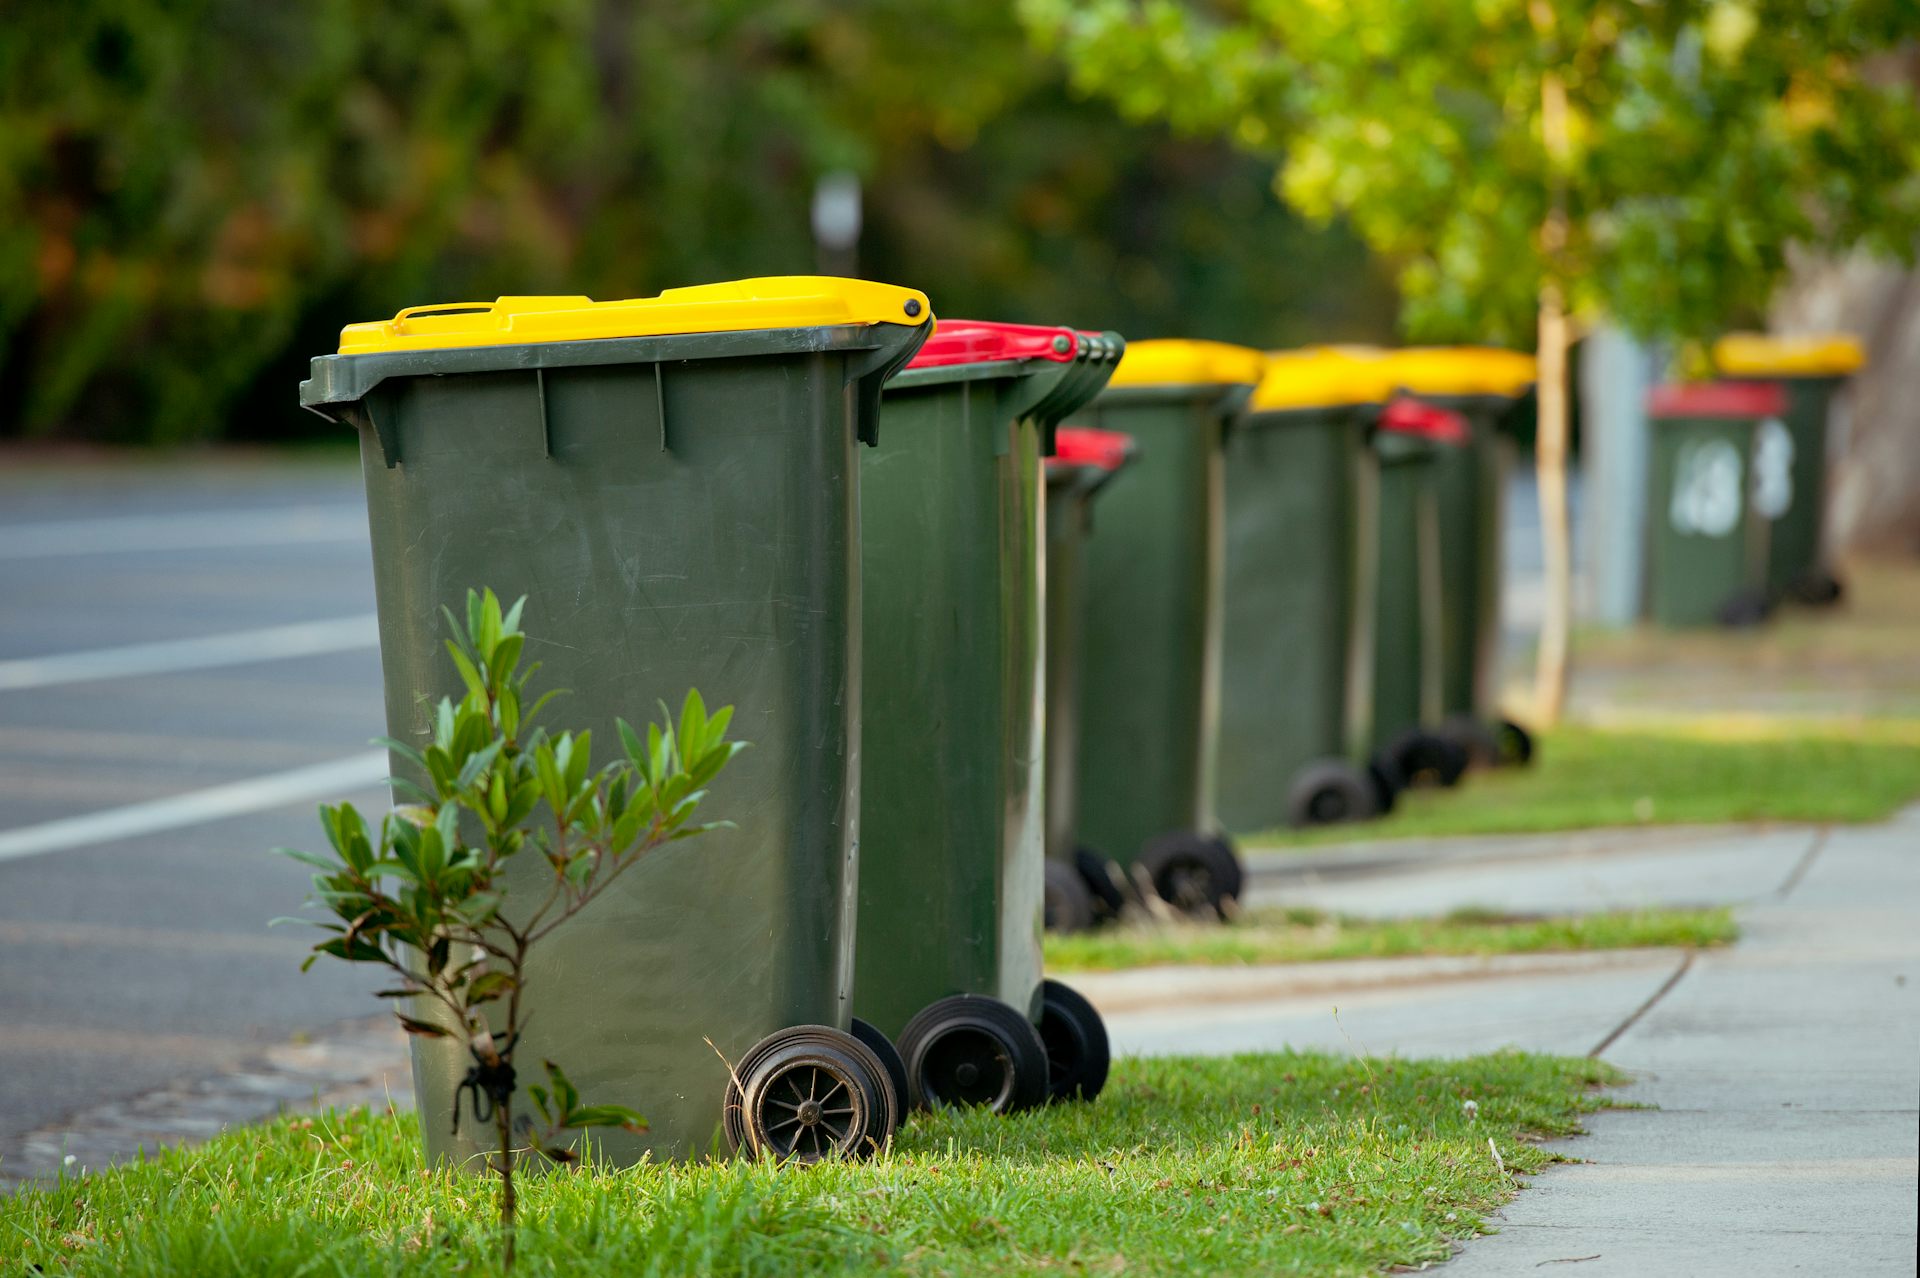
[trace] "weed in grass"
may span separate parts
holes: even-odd
[[[1601,1062],[1506,1053],[1449,1061],[1375,1060],[1294,1053],[1122,1061],[1101,1100],[1004,1118],[974,1111],[919,1117],[874,1161],[779,1166],[757,1163],[558,1169],[525,1181],[519,1274],[1011,1274],[1050,1270],[1141,1273],[1360,1274],[1442,1259],[1514,1190],[1513,1173],[1533,1173],[1553,1159],[1533,1142],[1574,1131],[1618,1075]],[[207,1145],[0,1201],[0,1274],[149,1275],[200,1273],[343,1275],[491,1274],[484,1183],[422,1168],[414,1118],[352,1112],[229,1132]]]

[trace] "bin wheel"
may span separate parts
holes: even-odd
[[[1104,1086],[1110,1067],[1110,1044],[1103,1020],[1090,1002],[1070,987],[1050,979],[1042,982],[1042,1013],[1038,1030],[1047,1053],[1049,1103],[1095,1099]]]
[[[1501,766],[1527,766],[1533,761],[1535,748],[1532,736],[1524,727],[1509,719],[1502,718],[1496,721],[1493,730],[1498,747],[1498,759]]]
[[[881,1060],[855,1036],[830,1026],[802,1025],[773,1032],[750,1049],[734,1067],[726,1091],[722,1125],[735,1152],[807,1164],[831,1157],[864,1158],[886,1146],[900,1117],[892,1086]]]
[[[1795,579],[1788,588],[1788,593],[1795,602],[1811,606],[1830,606],[1839,603],[1844,595],[1844,584],[1835,576],[1823,570],[1812,570]]]
[[[1395,762],[1383,752],[1375,755],[1367,764],[1367,775],[1372,791],[1376,816],[1385,816],[1393,811],[1399,794],[1405,787],[1406,783]]]
[[[1455,786],[1464,774],[1469,762],[1468,752],[1458,743],[1420,728],[1412,728],[1402,733],[1387,749],[1400,775],[1406,778],[1409,787],[1435,784],[1447,787]]]
[[[1730,597],[1716,610],[1715,619],[1723,627],[1734,629],[1747,629],[1764,623],[1772,611],[1772,602],[1764,592],[1756,590],[1743,590]]]
[[[1459,715],[1447,719],[1440,727],[1438,735],[1463,749],[1467,753],[1469,767],[1495,767],[1501,764],[1501,743],[1494,728],[1476,716]]]
[[[908,1096],[908,1083],[904,1061],[894,1043],[874,1025],[856,1016],[850,1021],[850,1033],[868,1048],[880,1062],[893,1089],[894,1102],[893,1107],[895,1115],[903,1118]]]
[[[981,1106],[1003,1115],[1044,1105],[1048,1097],[1048,1056],[1038,1031],[1023,1013],[992,997],[956,994],[930,1004],[909,1021],[898,1040],[906,1064],[911,1105],[925,1109]]]
[[[1044,863],[1044,927],[1048,932],[1067,933],[1083,931],[1093,927],[1095,902],[1084,878],[1075,867],[1049,857]]]
[[[1117,919],[1124,911],[1128,901],[1123,874],[1111,859],[1083,845],[1076,848],[1073,855],[1073,862],[1091,894],[1095,922],[1102,923]]]
[[[1369,777],[1343,759],[1323,759],[1307,764],[1296,776],[1289,790],[1288,806],[1289,822],[1296,827],[1325,825],[1369,819],[1377,812],[1373,783]]]
[[[1144,875],[1158,896],[1178,911],[1191,915],[1224,918],[1228,900],[1237,901],[1244,884],[1244,870],[1236,854],[1224,839],[1188,831],[1164,835],[1147,842],[1136,862],[1136,870]]]

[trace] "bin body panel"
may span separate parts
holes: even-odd
[[[1725,603],[1743,592],[1766,589],[1770,532],[1767,521],[1755,516],[1750,499],[1756,418],[1655,418],[1649,512],[1654,523],[1649,540],[1649,614],[1656,623],[1673,627],[1712,626]]]
[[[1101,490],[1098,522],[1086,542],[1086,617],[1082,663],[1078,814],[1081,842],[1123,865],[1130,865],[1146,840],[1180,831],[1212,832],[1213,755],[1218,715],[1220,594],[1222,553],[1221,387],[1167,388],[1108,393],[1074,423],[1133,435],[1140,454]]]
[[[880,447],[863,458],[864,681],[862,861],[855,991],[856,1013],[893,1037],[927,1004],[954,993],[991,995],[1035,1017],[1040,983],[1044,837],[1043,659],[1040,428],[1006,407],[1010,378],[888,388],[885,396]]]
[[[526,594],[527,659],[542,662],[538,688],[567,690],[542,715],[549,728],[591,729],[596,762],[619,752],[616,717],[640,727],[697,686],[710,706],[735,705],[733,734],[752,743],[718,779],[701,815],[736,826],[654,851],[534,953],[520,1081],[539,1082],[538,1061],[558,1061],[590,1102],[632,1105],[650,1118],[649,1133],[600,1132],[596,1146],[616,1161],[701,1156],[718,1144],[727,1066],[767,1033],[799,1023],[849,1024],[858,807],[859,603],[855,393],[848,387],[849,362],[870,352],[823,351],[747,358],[653,362],[405,378],[384,382],[378,429],[399,444],[395,467],[372,429],[361,430],[390,734],[409,743],[428,738],[432,703],[460,686],[443,644],[442,604],[460,613],[467,588],[490,586],[508,601]],[[457,1140],[448,1134],[452,1099],[469,1063],[461,1044],[415,1039],[414,1077],[429,1157],[469,1161],[487,1135],[468,1117]],[[511,907],[526,908],[549,872],[528,852],[513,871]]]
[[[1759,473],[1766,466],[1784,464],[1786,508],[1771,521],[1767,578],[1770,593],[1777,596],[1791,591],[1825,568],[1823,537],[1825,510],[1829,413],[1832,397],[1842,380],[1812,377],[1781,379],[1788,396],[1787,412],[1782,420],[1783,436],[1791,453],[1785,458],[1765,455],[1757,446],[1755,488],[1772,477]]]
[[[1225,553],[1217,806],[1220,822],[1231,831],[1255,831],[1286,823],[1290,781],[1300,768],[1317,759],[1353,754],[1357,744],[1349,730],[1355,679],[1371,679],[1371,661],[1355,662],[1355,600],[1362,544],[1358,527],[1365,484],[1361,470],[1371,465],[1359,410],[1334,408],[1250,415],[1231,430],[1225,446]]]
[[[1374,604],[1371,747],[1378,750],[1408,728],[1435,723],[1440,713],[1442,649],[1439,627],[1441,580],[1438,501],[1434,488],[1433,463],[1436,449],[1410,440],[1381,436],[1376,441],[1379,458]]]
[[[1499,419],[1513,406],[1509,398],[1476,396],[1424,396],[1428,401],[1461,413],[1471,434],[1465,447],[1437,449],[1431,463],[1440,526],[1441,608],[1439,618],[1442,667],[1440,705],[1442,714],[1491,718],[1495,703],[1500,634],[1501,557],[1504,495],[1512,445],[1498,430]]]
[[[1077,468],[1046,476],[1045,516],[1045,814],[1046,854],[1070,862],[1078,842],[1077,802],[1082,684],[1079,658],[1086,624],[1085,541],[1091,530],[1093,492],[1084,471]]]

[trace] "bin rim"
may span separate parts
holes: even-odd
[[[1856,372],[1866,365],[1864,345],[1850,334],[1830,333],[1787,335],[1737,331],[1723,336],[1712,347],[1712,363],[1719,372],[1733,378],[1841,378]]]
[[[985,321],[938,319],[926,341],[906,366],[907,370],[1026,359],[1038,359],[1064,363],[1074,360],[1080,349],[1082,335],[1069,327]]]
[[[1508,349],[1482,346],[1431,346],[1382,349],[1380,356],[1396,388],[1421,397],[1493,397],[1515,400],[1525,394],[1538,378],[1536,357]]]
[[[712,333],[890,323],[914,326],[932,323],[933,313],[925,293],[895,285],[826,276],[770,276],[668,289],[655,296],[600,302],[578,295],[501,296],[492,302],[446,303],[404,308],[391,319],[351,324],[342,330],[338,352],[341,356]]]
[[[1383,405],[1390,400],[1397,388],[1386,367],[1386,361],[1360,349],[1325,346],[1267,353],[1264,373],[1246,406],[1249,415],[1310,413],[1316,410],[1349,409]]]
[[[1783,387],[1772,381],[1711,381],[1707,382],[1665,384],[1652,388],[1648,393],[1646,407],[1649,418],[1657,422],[1710,419],[1719,420],[1747,420],[1781,416],[1789,406]]]
[[[1129,342],[1108,384],[1114,390],[1242,386],[1251,387],[1260,381],[1267,357],[1257,349],[1215,341],[1184,339],[1151,339]]]

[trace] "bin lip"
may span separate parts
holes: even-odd
[[[345,356],[507,345],[532,345],[589,340],[877,324],[926,325],[934,319],[926,294],[894,285],[825,276],[773,276],[668,289],[655,296],[597,303],[584,296],[503,296],[492,302],[458,303],[408,307],[389,319],[348,325],[342,330],[338,354]]]
[[[1787,410],[1787,398],[1784,389],[1774,381],[1714,381],[1710,382],[1669,384],[1654,387],[1648,394],[1646,408],[1650,419],[1662,421],[1690,419],[1754,419],[1779,416]]]
[[[1388,402],[1397,388],[1383,358],[1359,348],[1320,347],[1268,352],[1265,371],[1248,404],[1249,414],[1294,413],[1319,409],[1341,409],[1379,405]]]
[[[1129,342],[1108,384],[1113,390],[1146,387],[1187,387],[1252,386],[1258,383],[1265,367],[1265,354],[1256,349],[1214,341],[1179,339],[1155,339]]]
[[[1056,433],[1056,451],[1047,461],[1048,470],[1091,467],[1107,473],[1117,471],[1133,457],[1136,447],[1133,437],[1123,432],[1087,427],[1063,427]]]
[[[1039,359],[1065,363],[1075,359],[1083,336],[1071,328],[985,321],[940,319],[915,357],[906,366],[907,370],[1026,359]]]
[[[1537,379],[1536,357],[1511,350],[1481,346],[1457,346],[1453,347],[1410,347],[1381,350],[1380,357],[1397,389],[1417,395],[1435,397],[1468,397],[1479,396],[1518,399]]]
[[[1378,424],[1379,430],[1392,434],[1413,437],[1458,448],[1471,440],[1471,431],[1465,418],[1458,412],[1410,396],[1401,396],[1392,400],[1381,413]]]
[[[1849,334],[1831,333],[1784,335],[1750,332],[1729,333],[1715,342],[1712,351],[1713,364],[1720,373],[1735,378],[1835,378],[1848,376],[1865,366],[1865,351],[1859,340]]]

